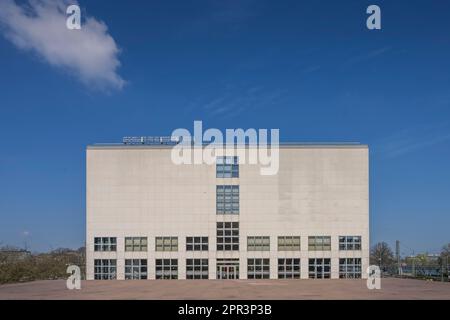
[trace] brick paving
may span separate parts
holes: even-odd
[[[285,300],[294,299],[450,299],[450,283],[432,282],[419,280],[382,278],[382,290],[368,290],[364,280],[153,280],[131,281],[82,281],[82,290],[66,290],[65,280],[58,280],[40,281],[16,284],[0,285],[0,299],[65,299],[189,299],[199,300],[220,299],[281,299]]]

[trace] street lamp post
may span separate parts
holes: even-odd
[[[383,273],[382,262],[382,256],[380,252],[379,263],[380,271],[380,275],[381,277]]]
[[[446,268],[447,272],[447,278],[450,282],[450,272],[448,270],[448,254],[447,257],[447,270]]]

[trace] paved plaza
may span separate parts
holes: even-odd
[[[0,299],[140,299],[188,299],[199,300],[222,299],[279,299],[283,300],[296,299],[450,299],[450,283],[446,283],[417,280],[382,278],[382,290],[368,290],[364,280],[152,280],[130,281],[82,281],[82,290],[67,290],[65,280],[36,281],[27,283],[0,285]]]

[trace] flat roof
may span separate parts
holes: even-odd
[[[368,144],[363,144],[356,142],[280,142],[278,145],[279,147],[284,149],[289,148],[368,148]],[[88,145],[86,149],[166,149],[173,148],[177,144],[135,144],[113,143],[95,143],[97,144]],[[236,144],[235,147],[244,147],[257,146],[255,145],[246,144],[244,145],[240,144]],[[204,143],[203,147],[211,145],[212,144]],[[225,144],[222,146],[232,146],[232,144],[230,145]],[[267,146],[271,146],[270,142]]]

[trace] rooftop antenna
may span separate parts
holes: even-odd
[[[128,145],[175,145],[180,143],[181,139],[180,138],[182,137],[174,136],[125,136],[127,137],[123,137],[123,144]]]

